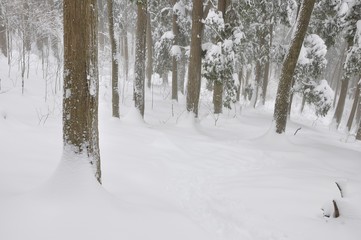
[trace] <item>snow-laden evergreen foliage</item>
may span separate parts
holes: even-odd
[[[308,103],[314,106],[316,116],[320,116],[322,117],[326,116],[329,110],[331,109],[333,102],[334,91],[331,88],[326,80],[321,80],[318,85],[316,82],[310,82],[304,92],[306,99],[307,103]]]

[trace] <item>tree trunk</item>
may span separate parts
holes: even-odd
[[[169,86],[168,85],[169,80],[168,76],[168,72],[167,70],[163,70],[162,77],[162,83],[163,87]]]
[[[99,88],[98,77],[98,67],[97,60],[98,56],[97,29],[97,7],[96,0],[82,1],[64,0],[63,4],[64,20],[64,73],[63,106],[63,131],[64,151],[71,151],[76,154],[86,154],[90,163],[93,167],[95,176],[100,183],[101,181],[100,158],[98,136],[98,92]]]
[[[214,80],[213,93],[213,94],[214,113],[217,114],[218,114],[222,113],[223,103],[223,97],[224,85],[223,81],[227,80],[225,79],[220,79],[220,77],[218,77],[218,78],[215,82]],[[226,17],[225,17],[227,5],[229,2],[229,0],[227,4],[227,0],[219,0],[218,3],[218,11],[222,13],[222,16],[226,24]],[[218,38],[217,41],[218,42],[223,41],[223,39]]]
[[[336,107],[337,99],[338,94],[340,86],[340,82],[339,80],[341,77],[340,73],[342,72],[342,67],[341,60],[340,58],[337,64],[336,65],[336,69],[335,67],[333,78],[332,76],[333,80],[337,74],[338,78],[337,76],[338,81],[336,81],[336,85],[334,93],[333,108],[335,108]]]
[[[300,112],[302,113],[304,109],[306,102],[306,98],[305,94],[303,94],[302,99],[301,107]]]
[[[236,91],[237,97],[236,95],[237,102],[240,102],[241,90],[244,88],[242,87],[243,81],[243,67],[241,67],[239,73],[238,72],[238,77],[239,85],[237,87],[237,93]]]
[[[202,50],[201,48],[202,36],[203,22],[202,24],[203,12],[203,1],[197,0],[193,0],[192,19],[191,41],[190,52],[190,57],[188,71],[187,97],[186,106],[188,112],[192,111],[195,115],[195,117],[198,117],[198,110],[200,93],[201,85],[201,54]]]
[[[348,119],[347,124],[348,131],[350,131],[352,126],[353,121],[354,121],[356,110],[359,104],[360,95],[361,87],[361,83],[357,83],[355,92],[354,99],[351,111]]]
[[[145,0],[141,2],[137,2],[137,17],[136,36],[135,45],[136,43],[135,58],[135,69],[134,92],[134,96],[135,106],[139,111],[142,117],[144,118],[145,102],[145,91],[144,87],[145,81],[145,59],[146,43],[147,9],[147,3]]]
[[[346,100],[349,82],[349,78],[348,76],[344,76],[341,83],[341,89],[339,98],[337,104],[333,119],[333,120],[336,124],[336,128],[337,130],[341,122],[342,117],[345,104]]]
[[[265,105],[266,99],[267,89],[269,80],[270,68],[270,50],[272,46],[273,42],[273,25],[271,22],[270,29],[270,35],[269,50],[267,54],[267,61],[265,64],[264,72],[264,76],[262,88],[262,105]]]
[[[223,82],[219,80],[215,80],[217,81],[214,81],[213,90],[213,98],[214,110],[214,114],[218,114],[222,113],[223,93]]]
[[[255,97],[253,99],[254,102],[252,104],[254,109],[255,107],[256,109],[258,99],[258,95],[260,86],[260,82],[262,77],[262,68],[261,64],[259,60],[256,60],[255,78]]]
[[[0,4],[0,51],[6,58],[7,56],[7,39],[6,34],[7,32],[6,23],[4,11],[2,4]]]
[[[184,96],[185,92],[184,83],[186,72],[186,59],[182,50],[182,54],[180,62],[178,65],[179,67],[179,72],[178,70],[179,75],[178,80],[178,88],[179,86],[180,91]]]
[[[128,8],[126,7],[124,13],[124,23],[123,30],[122,34],[123,34],[124,54],[124,67],[125,81],[128,81],[129,71],[129,53],[128,34],[128,27],[127,23],[128,19],[128,12],[127,14]],[[128,4],[128,1],[126,0],[126,5]]]
[[[147,86],[150,90],[152,82],[153,66],[153,42],[152,37],[151,22],[150,13],[148,13],[147,16],[147,26],[146,35],[147,33],[146,40],[147,58],[146,74],[147,78]]]
[[[358,124],[359,124],[357,133],[356,134],[356,138],[357,140],[361,140],[361,120],[359,117],[358,119]],[[361,113],[361,102],[360,100],[358,107],[358,113]]]
[[[247,98],[249,101],[252,97],[252,93],[249,91],[251,91],[249,83],[251,77],[252,71],[250,67],[248,65],[246,68],[246,75],[244,85],[243,91],[242,91],[243,93],[244,99],[246,102]]]
[[[300,10],[299,17],[298,17],[296,29],[293,36],[288,52],[285,57],[283,64],[280,78],[280,82],[278,87],[275,106],[274,114],[274,118],[276,122],[276,132],[280,134],[285,132],[287,121],[287,114],[290,101],[290,94],[293,76],[294,72],[297,62],[304,38],[307,31],[308,26],[311,16],[315,2],[315,0],[303,0]]]
[[[172,59],[172,99],[178,101],[178,61],[177,56],[173,56]],[[174,37],[173,40],[173,45],[175,46],[179,46],[179,27],[177,22],[178,16],[173,11],[172,28]],[[177,0],[173,0],[173,7],[177,2]]]
[[[104,27],[105,25],[105,18],[104,14],[105,10],[105,4],[106,0],[97,0],[98,8],[98,17],[99,25],[98,30],[99,48],[100,49],[102,53],[104,53],[105,47],[105,42],[106,37],[105,32],[106,31]],[[109,0],[108,3],[109,5]],[[109,20],[109,15],[108,18]]]
[[[118,69],[118,65],[117,52],[116,41],[114,32],[114,28],[113,7],[113,0],[109,0],[107,1],[108,9],[108,17],[109,33],[111,49],[112,69],[112,116],[118,118],[119,118],[119,96]]]
[[[341,86],[340,95],[338,99],[335,112],[333,118],[333,122],[335,122],[336,128],[336,130],[339,126],[342,118],[344,107],[346,100],[349,82],[350,78],[346,73],[343,68],[343,64],[340,64],[339,78],[340,77],[342,76],[341,82]],[[347,43],[347,47],[344,49],[351,49],[353,45],[351,41]],[[347,57],[347,52],[349,51],[347,51],[343,53],[343,62],[345,62]]]

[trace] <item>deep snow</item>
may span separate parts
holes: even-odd
[[[257,109],[249,109],[243,105],[218,117],[210,113],[211,102],[204,91],[201,104],[200,119],[196,120],[186,114],[183,99],[177,104],[169,100],[170,87],[154,86],[153,91],[147,90],[145,121],[140,120],[132,106],[131,95],[131,85],[127,84],[125,101],[121,106],[121,119],[111,118],[110,92],[108,72],[104,69],[101,79],[100,110],[100,140],[103,182],[103,186],[99,186],[84,160],[62,152],[61,115],[61,94],[50,94],[45,104],[44,99],[44,84],[39,70],[32,69],[30,78],[27,82],[25,94],[21,96],[20,81],[14,66],[9,79],[5,58],[0,57],[0,75],[2,85],[0,99],[0,240],[108,239],[142,240],[146,239],[243,240],[341,240],[359,240],[361,236],[361,143],[342,133],[330,131],[327,125],[329,119],[318,120],[311,115],[312,111],[307,108],[302,116],[296,110],[284,136],[275,135],[272,130],[272,101]],[[336,200],[340,208],[341,218],[325,218],[321,209],[332,214],[332,200]],[[343,199],[335,183],[339,182],[343,189]],[[294,135],[299,127],[303,128]]]

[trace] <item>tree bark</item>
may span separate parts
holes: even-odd
[[[347,45],[345,49],[346,50],[348,51],[344,51],[342,55],[342,64],[340,64],[340,69],[338,77],[341,78],[342,75],[341,84],[341,86],[340,95],[338,99],[335,112],[333,117],[333,121],[336,125],[336,129],[338,129],[339,125],[340,125],[343,113],[344,107],[346,101],[347,93],[349,85],[350,78],[344,69],[343,64],[346,60],[347,56],[347,52],[351,49],[353,45],[353,41],[347,41]],[[336,96],[335,94],[335,98],[336,100]]]
[[[214,80],[213,91],[213,100],[214,110],[214,114],[218,114],[222,113],[223,107],[223,82],[216,80],[215,82]]]
[[[7,39],[6,34],[7,32],[6,23],[4,11],[2,4],[0,4],[0,50],[2,54],[6,57],[7,57]]]
[[[128,7],[126,7],[124,11],[124,24],[122,34],[123,34],[122,38],[123,36],[124,52],[124,65],[125,81],[128,81],[129,71],[129,53],[128,34],[128,27],[127,23],[128,19]],[[126,0],[126,6],[128,5],[128,1]],[[123,89],[124,91],[124,88]]]
[[[135,106],[139,111],[142,117],[144,118],[145,102],[145,91],[144,87],[145,83],[145,59],[146,43],[147,9],[147,3],[145,0],[141,2],[137,2],[137,17],[136,36],[135,45],[136,43],[135,58],[135,71],[134,92],[134,96]]]
[[[178,61],[177,56],[173,56],[172,59],[172,99],[178,101]],[[175,46],[179,46],[179,27],[177,22],[178,16],[173,11],[172,28],[174,37],[173,40],[173,45]],[[177,3],[177,0],[172,0],[173,6]]]
[[[361,83],[357,83],[356,86],[355,94],[353,103],[351,111],[348,119],[347,124],[348,131],[350,131],[352,126],[353,121],[354,121],[356,110],[359,104],[360,99]]]
[[[276,122],[276,132],[280,134],[284,133],[286,128],[287,120],[287,114],[290,101],[290,94],[293,76],[294,72],[297,62],[304,38],[307,31],[308,26],[311,16],[315,2],[315,0],[303,0],[300,11],[295,32],[292,39],[288,52],[283,63],[280,79],[280,81],[277,92],[274,114],[274,118]]]
[[[114,28],[113,7],[113,0],[107,0],[108,10],[108,17],[109,33],[111,49],[112,69],[112,116],[118,118],[119,118],[119,92],[118,73],[118,69],[119,69],[118,65],[117,52],[116,41],[114,32]]]
[[[97,60],[98,56],[97,29],[97,7],[96,0],[79,1],[69,0],[64,0],[63,4],[64,20],[64,77],[63,110],[63,134],[64,150],[70,150],[77,154],[87,154],[89,162],[93,167],[95,176],[100,183],[101,177],[98,129],[98,92],[99,88],[98,77],[98,65]]]
[[[186,58],[183,53],[183,51],[182,50],[182,54],[180,62],[178,65],[179,67],[179,72],[178,70],[179,75],[178,80],[178,87],[180,91],[184,96],[185,94],[185,90],[184,83],[186,72]]]
[[[356,139],[361,141],[361,119],[358,117],[357,116],[359,127],[358,125],[358,130],[356,134]],[[360,100],[358,107],[358,113],[361,113],[361,102]]]
[[[198,110],[200,93],[201,85],[201,56],[202,48],[201,50],[202,33],[203,25],[202,21],[203,15],[203,1],[197,0],[193,0],[192,19],[191,41],[190,52],[190,56],[188,72],[187,96],[186,107],[187,111],[195,113],[195,117],[198,117]]]
[[[242,86],[244,81],[243,80],[243,67],[241,67],[239,71],[238,76],[239,85],[237,87],[237,93],[236,91],[237,97],[236,95],[237,102],[240,102],[241,92],[243,88]]]
[[[227,79],[222,79],[218,78],[215,82],[214,80],[213,93],[213,94],[214,113],[217,114],[218,114],[222,113],[223,107],[223,91],[224,85],[223,81]],[[229,2],[229,0],[227,4],[227,0],[219,0],[218,3],[218,11],[222,13],[222,16],[225,22],[226,19],[225,17],[227,5]],[[218,38],[217,41],[223,41],[222,39]]]
[[[333,119],[333,120],[336,124],[336,128],[337,130],[341,122],[342,117],[345,104],[346,100],[349,82],[349,78],[348,76],[344,76],[341,82],[341,89],[339,98],[337,104]]]
[[[152,82],[153,66],[153,42],[152,37],[151,22],[150,13],[148,13],[147,16],[147,26],[146,35],[147,33],[146,40],[147,59],[146,73],[147,79],[147,86],[150,90]]]
[[[268,51],[267,56],[267,61],[265,64],[264,73],[264,77],[262,87],[262,105],[265,105],[266,99],[267,89],[269,80],[270,70],[270,51]],[[271,22],[270,27],[270,35],[269,50],[271,49],[273,42],[273,25]]]
[[[262,67],[260,61],[261,60],[256,60],[255,78],[255,90],[254,94],[255,96],[252,104],[254,109],[255,107],[256,109],[258,99],[258,95],[262,77]]]

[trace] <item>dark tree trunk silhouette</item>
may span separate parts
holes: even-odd
[[[64,16],[64,78],[63,113],[63,138],[65,151],[69,150],[77,154],[87,154],[90,164],[93,166],[95,175],[98,181],[101,182],[100,158],[98,136],[98,68],[97,15],[97,7],[96,0],[80,1],[68,0],[64,0],[63,4]]]
[[[119,118],[119,93],[118,72],[118,65],[117,52],[116,41],[114,33],[114,28],[113,7],[113,0],[109,0],[107,1],[108,7],[108,18],[109,32],[111,49],[112,69],[112,113],[113,117]]]
[[[137,26],[136,28],[135,65],[134,96],[135,106],[139,111],[142,117],[144,118],[145,104],[145,91],[144,87],[145,83],[145,63],[146,41],[147,15],[147,3],[145,0],[141,2],[137,2]]]
[[[202,35],[203,25],[202,21],[203,15],[203,1],[197,0],[193,0],[192,21],[191,41],[190,50],[190,57],[188,71],[187,97],[186,107],[188,112],[193,112],[195,115],[195,117],[198,117],[198,109],[200,93],[201,83],[201,56],[202,48],[201,50]]]
[[[301,5],[299,14],[294,35],[291,42],[288,52],[285,57],[282,68],[281,72],[280,81],[277,92],[274,114],[274,119],[276,122],[276,132],[280,134],[285,132],[287,121],[287,115],[288,109],[290,102],[290,95],[292,83],[292,79],[302,45],[308,26],[311,16],[315,2],[315,0],[304,0]]]

